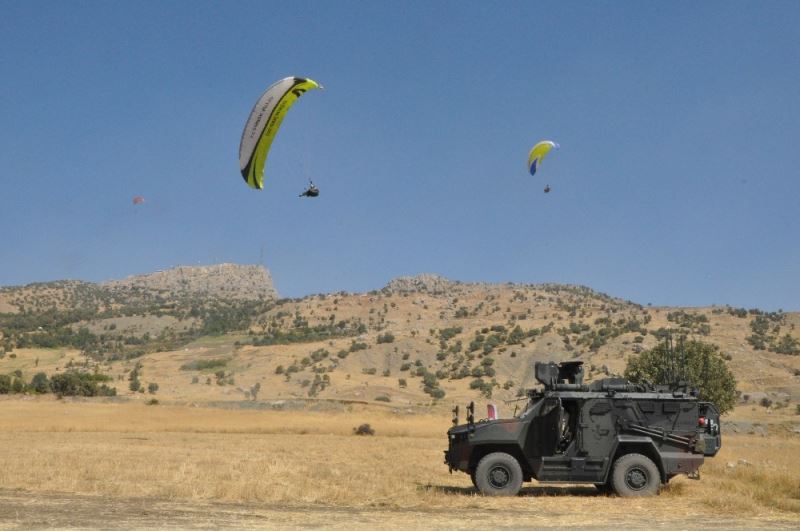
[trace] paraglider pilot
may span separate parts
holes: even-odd
[[[317,197],[319,194],[319,189],[314,185],[313,181],[310,180],[308,189],[301,193],[299,197]]]

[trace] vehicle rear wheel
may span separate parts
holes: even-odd
[[[504,452],[496,452],[487,455],[481,459],[475,471],[475,485],[482,494],[492,496],[512,496],[517,494],[521,488],[523,480],[522,470],[516,458]]]
[[[614,491],[619,495],[625,497],[650,496],[657,494],[660,484],[660,477],[658,469],[651,459],[641,454],[631,453],[621,457],[615,462],[611,480]]]

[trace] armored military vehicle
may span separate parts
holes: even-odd
[[[621,496],[647,496],[656,494],[661,486],[680,473],[699,480],[699,469],[705,458],[716,455],[721,445],[719,413],[713,404],[698,400],[696,391],[685,384],[668,386],[637,385],[621,378],[607,378],[584,385],[582,361],[559,363],[535,363],[535,377],[545,388],[528,391],[528,402],[524,410],[512,418],[474,421],[474,402],[467,409],[467,424],[458,425],[458,407],[454,409],[453,427],[448,430],[449,448],[445,452],[445,462],[451,469],[468,473],[477,489],[485,495],[516,495],[525,481],[585,483],[593,483],[602,491],[612,491]]]

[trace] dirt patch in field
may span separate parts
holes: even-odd
[[[796,528],[799,521],[780,517],[736,518],[715,516],[687,517],[677,513],[674,518],[652,519],[645,510],[639,514],[606,516],[597,513],[590,519],[580,512],[580,507],[571,507],[556,511],[539,511],[532,507],[534,500],[521,498],[519,510],[489,511],[482,509],[443,509],[427,510],[329,507],[318,505],[308,506],[218,503],[197,501],[192,503],[138,498],[113,498],[55,493],[30,493],[0,490],[0,527],[4,529],[35,529],[48,528],[117,529],[168,528],[191,529],[230,528],[377,528],[473,529],[484,527],[494,529],[533,527],[618,529],[623,528],[717,528],[733,529]]]

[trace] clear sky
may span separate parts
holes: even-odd
[[[461,281],[578,283],[647,305],[728,305],[800,311],[800,1],[658,2],[654,1],[576,2],[392,2],[0,1],[0,286],[68,278],[99,281],[178,266],[227,262],[267,265],[282,296],[377,289],[396,276],[433,272]],[[327,88],[307,94],[290,110],[269,155],[263,192],[249,189],[239,175],[238,150],[242,127],[256,99],[273,81],[292,75],[312,77]],[[562,149],[549,155],[534,178],[526,172],[527,151],[539,139],[555,139]],[[322,190],[318,199],[297,198],[310,177]],[[147,202],[133,206],[137,194]]]

